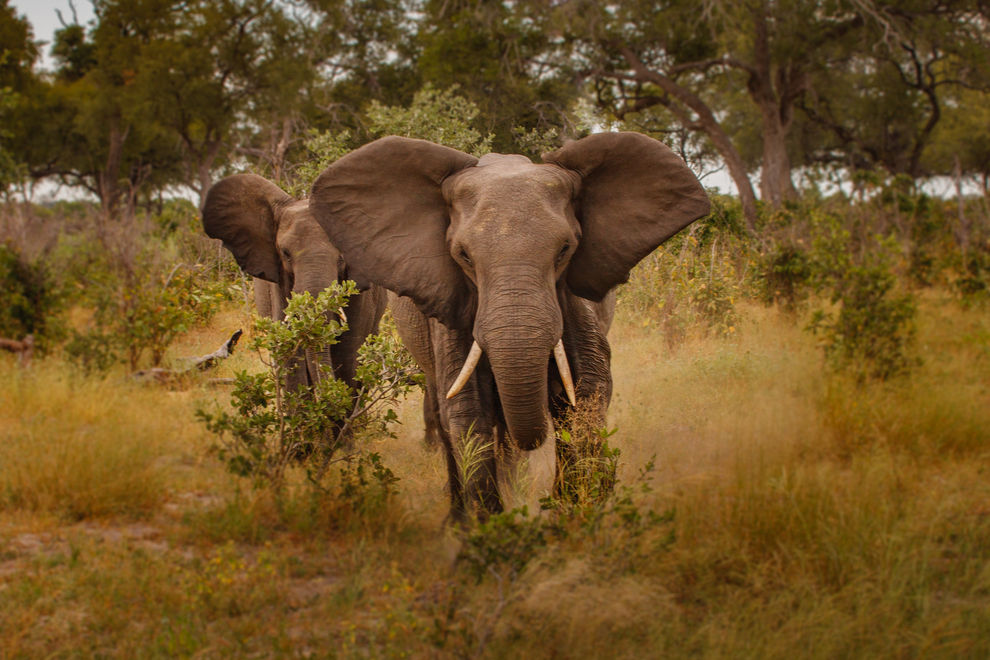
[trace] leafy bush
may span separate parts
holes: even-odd
[[[604,504],[612,495],[616,486],[620,451],[608,445],[608,440],[616,431],[603,428],[602,402],[586,400],[576,408],[570,408],[557,425],[556,451],[557,469],[553,490],[550,496],[541,501],[541,507],[563,512],[598,507]]]
[[[960,276],[953,283],[953,287],[965,301],[971,301],[980,297],[986,297],[990,292],[990,240],[982,244],[974,246],[966,253],[961,255],[962,265]]]
[[[516,578],[527,564],[548,542],[546,523],[538,518],[530,518],[526,507],[492,515],[470,530],[465,536],[457,559],[479,583],[488,573],[500,576],[506,572],[510,580]]]
[[[408,106],[386,106],[374,100],[367,111],[369,137],[392,135],[428,140],[479,156],[491,151],[492,135],[484,136],[471,125],[479,113],[478,106],[458,93],[457,85],[441,92],[427,83],[415,96]],[[279,182],[289,194],[299,198],[307,196],[316,178],[331,164],[362,144],[361,139],[348,130],[336,132],[321,132],[310,129],[304,144],[308,156]],[[522,133],[520,137],[532,146],[550,143],[556,138],[555,134]]]
[[[0,336],[18,340],[29,334],[33,335],[38,346],[43,349],[63,336],[65,330],[61,316],[65,303],[65,294],[53,275],[48,264],[41,260],[30,262],[10,247],[0,244],[0,288],[3,292],[4,299],[0,309]]]
[[[334,344],[347,327],[337,316],[357,287],[350,282],[336,283],[314,298],[308,293],[292,296],[283,322],[265,318],[257,318],[251,347],[261,355],[267,370],[257,374],[238,373],[231,399],[232,411],[198,409],[197,415],[219,439],[214,449],[232,473],[252,479],[255,486],[279,491],[285,486],[288,469],[301,463],[310,484],[319,489],[326,488],[331,465],[344,463],[335,487],[345,497],[373,486],[387,496],[395,479],[376,457],[362,457],[353,452],[341,457],[341,450],[365,434],[382,434],[397,418],[393,408],[396,399],[416,385],[411,359],[402,349],[387,327],[360,349],[356,391],[334,377],[330,368],[321,368],[319,380],[309,389],[289,387],[287,378],[299,355]]]
[[[907,372],[915,362],[908,354],[915,330],[916,305],[911,294],[897,294],[895,290],[897,279],[886,262],[881,261],[852,267],[836,283],[831,301],[840,305],[838,312],[832,315],[820,309],[814,313],[809,329],[821,338],[827,362],[834,368],[853,372],[858,379],[874,378],[882,380]]]
[[[103,370],[124,360],[131,370],[136,370],[147,356],[152,366],[160,366],[168,348],[177,337],[194,326],[207,323],[218,310],[221,303],[229,299],[229,288],[225,282],[209,278],[201,267],[190,267],[178,264],[168,273],[157,272],[152,268],[146,271],[126,271],[119,275],[108,269],[92,280],[86,294],[94,306],[92,328],[75,332],[66,347],[69,356],[87,369]]]
[[[459,94],[457,85],[445,90],[438,90],[427,83],[414,97],[409,107],[385,106],[376,101],[372,102],[367,112],[371,133],[378,136],[395,135],[428,140],[478,156],[491,152],[492,134],[484,136],[471,125],[480,112],[476,104]]]
[[[314,129],[309,129],[304,145],[308,156],[291,172],[291,176],[280,182],[287,192],[295,197],[300,198],[307,196],[314,181],[328,166],[349,152],[352,148],[352,134],[346,130],[337,133],[327,132],[322,133]]]
[[[813,263],[811,257],[800,245],[775,245],[768,251],[760,255],[757,261],[757,288],[760,300],[769,305],[778,304],[786,312],[794,314],[809,295],[809,287],[813,274]]]
[[[676,346],[695,328],[722,336],[730,336],[736,332],[738,317],[735,306],[737,297],[741,294],[733,248],[727,247],[736,241],[716,230],[712,230],[702,221],[698,228],[663,245],[636,267],[628,285],[621,290],[621,300],[645,325],[656,324],[664,334],[669,346]],[[707,244],[698,238],[697,234],[706,234]]]

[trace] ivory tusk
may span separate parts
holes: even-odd
[[[572,406],[576,406],[576,399],[574,386],[562,339],[559,340],[554,349],[554,357],[569,401]]]
[[[346,324],[348,321],[346,314],[343,308],[342,308],[337,311],[337,314],[342,323]]]
[[[477,341],[474,341],[460,373],[446,395],[446,399],[450,399],[461,391],[475,369],[482,355],[482,350]]]

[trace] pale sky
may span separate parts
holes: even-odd
[[[49,54],[54,32],[62,27],[55,11],[60,10],[64,19],[68,22],[72,23],[72,11],[69,4],[69,0],[11,0],[10,4],[18,16],[26,16],[33,28],[35,40],[46,42],[42,47],[43,59],[38,63],[45,68],[50,67],[50,59]],[[84,25],[93,17],[93,9],[91,3],[87,0],[73,0],[79,21]]]

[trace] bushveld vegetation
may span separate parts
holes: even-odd
[[[52,42],[53,71],[39,72],[29,24],[0,0],[0,338],[35,337],[33,362],[0,351],[0,658],[51,656],[612,657],[990,657],[990,209],[987,205],[987,9],[982,3],[864,0],[831,3],[561,2],[143,2],[100,0],[91,25],[68,20]],[[444,460],[423,443],[421,401],[409,363],[388,324],[365,348],[356,408],[342,384],[328,377],[311,399],[283,391],[278,356],[331,339],[341,327],[313,323],[320,307],[335,308],[344,292],[298,301],[289,324],[255,322],[249,282],[225,250],[203,235],[195,204],[165,195],[180,185],[199,195],[229,171],[252,169],[301,197],[326,164],[375,137],[392,133],[428,139],[479,155],[493,150],[534,155],[598,128],[636,130],[664,139],[699,172],[726,163],[739,197],[712,193],[713,211],[643,260],[621,290],[612,332],[614,393],[605,429],[577,410],[558,432],[559,475],[550,493],[532,493],[521,469],[508,512],[460,527],[448,525]],[[244,328],[240,348],[210,373],[192,372],[164,384],[132,378],[137,368],[183,368]],[[91,192],[96,201],[30,203],[40,180]],[[925,194],[925,180],[951,175],[955,199]],[[760,171],[760,202],[748,178]]]
[[[94,212],[78,204],[49,212],[77,224],[25,269],[5,270],[5,290],[42,280],[51,292],[49,349],[27,369],[2,356],[0,466],[0,644],[9,658],[43,654],[439,656],[834,656],[917,655],[978,658],[990,650],[990,482],[987,478],[990,364],[985,233],[973,234],[965,253],[951,237],[956,207],[912,191],[909,214],[882,189],[866,200],[809,198],[762,216],[758,239],[746,233],[737,201],[717,197],[714,212],[646,259],[621,291],[613,339],[616,388],[607,431],[583,428],[579,415],[561,434],[562,444],[590,443],[594,451],[572,451],[562,484],[539,504],[520,495],[518,508],[462,530],[445,526],[444,468],[439,455],[424,448],[417,392],[398,404],[394,433],[359,432],[314,488],[313,463],[286,463],[276,489],[249,468],[250,445],[217,455],[218,437],[197,419],[196,410],[237,412],[228,389],[195,379],[172,389],[131,380],[130,343],[171,338],[160,358],[142,350],[137,365],[181,363],[181,356],[204,353],[242,326],[265,351],[240,350],[218,367],[223,376],[246,371],[235,388],[246,402],[278,346],[252,321],[244,282],[224,254],[203,247],[189,214],[179,221],[148,218],[135,249],[157,248],[159,259],[140,262],[157,302],[175,285],[185,315],[152,317],[170,332],[143,335],[99,322],[100,293],[115,274],[88,250],[67,248],[92,239]],[[77,337],[99,327],[109,360],[80,361]],[[394,345],[379,347],[375,363],[400,372]],[[965,210],[983,232],[987,212],[977,204]],[[6,212],[46,216],[48,211],[22,206]]]

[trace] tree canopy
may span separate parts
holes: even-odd
[[[64,24],[51,45],[54,70],[39,70],[39,49],[29,22],[0,0],[0,152],[5,186],[48,178],[91,191],[112,218],[181,185],[200,197],[226,171],[255,168],[279,180],[311,153],[307,145],[315,134],[344,136],[352,148],[381,134],[382,123],[427,132],[433,139],[531,155],[595,126],[620,126],[666,139],[692,163],[723,164],[734,181],[748,218],[755,217],[757,198],[775,206],[795,197],[797,168],[829,169],[841,175],[869,168],[916,178],[939,175],[973,178],[987,189],[990,133],[985,111],[990,91],[990,7],[980,0],[649,0],[600,3],[589,0],[223,0],[92,0],[95,18],[86,25]],[[441,116],[460,106],[473,108],[456,134],[429,124],[429,112]]]

